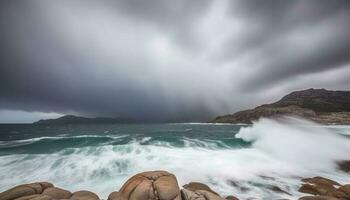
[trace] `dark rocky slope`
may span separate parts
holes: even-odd
[[[131,119],[123,118],[112,118],[100,117],[92,118],[82,117],[71,115],[66,115],[56,119],[54,119],[40,120],[36,122],[33,123],[36,124],[47,124],[51,125],[66,124],[107,124],[126,123],[135,123],[136,121]]]
[[[230,115],[220,116],[210,122],[219,123],[250,123],[257,120],[262,117],[269,118],[276,118],[285,115],[297,116],[311,120],[323,124],[350,124],[350,91],[333,91],[322,89],[306,89],[308,90],[296,91],[285,96],[280,100],[271,104],[265,104],[252,109],[241,111]]]

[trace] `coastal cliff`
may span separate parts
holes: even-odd
[[[277,102],[269,104],[265,104],[252,109],[236,112],[237,113],[217,117],[210,122],[217,123],[251,123],[263,117],[266,118],[277,118],[284,115],[288,115],[300,117],[320,123],[325,124],[350,124],[350,91],[333,91],[322,89],[306,89],[308,90],[296,91],[285,96]]]

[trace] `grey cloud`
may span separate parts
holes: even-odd
[[[333,16],[328,20],[321,21],[317,24],[309,25],[312,27],[304,27],[289,32],[279,37],[274,41],[270,41],[270,43],[262,47],[261,51],[264,63],[256,70],[256,74],[251,76],[252,80],[247,80],[246,89],[258,89],[272,85],[279,81],[283,81],[294,76],[304,75],[310,73],[316,73],[322,71],[331,70],[342,67],[346,67],[346,64],[350,62],[350,57],[348,53],[350,50],[350,38],[347,36],[350,34],[350,30],[347,25],[350,18],[349,13],[344,13],[344,12],[337,16]]]
[[[221,53],[219,59],[234,59],[245,54],[258,54],[258,57],[251,57],[252,60],[256,60],[257,69],[247,79],[243,84],[242,90],[249,90],[254,91],[269,87],[279,81],[303,74],[312,73],[342,67],[350,61],[349,51],[350,43],[349,35],[350,29],[347,24],[350,19],[350,2],[345,0],[327,1],[278,1],[271,0],[267,1],[232,1],[231,10],[232,16],[244,21],[252,30],[243,35],[233,36]],[[290,42],[290,36],[296,33],[301,41]]]
[[[344,79],[323,85],[321,77],[337,68],[348,68],[350,59],[350,29],[347,25],[350,18],[349,1],[284,1],[279,0],[257,1],[219,1],[163,1],[159,0],[145,1],[130,0],[116,1],[63,1],[51,2],[34,0],[32,1],[2,1],[0,7],[0,109],[44,112],[71,113],[95,116],[119,116],[136,118],[147,121],[164,121],[168,120],[181,121],[206,120],[216,115],[231,112],[268,101],[263,94],[265,90],[272,91],[274,98],[283,95],[284,90],[313,86],[308,83],[294,84],[290,81],[299,76],[313,76],[314,85],[344,88]],[[231,28],[221,24],[223,19],[217,16],[223,16],[225,20],[239,23],[239,29],[223,36],[219,34]],[[219,38],[221,42],[219,46],[214,52],[211,44],[215,44]],[[226,5],[224,10],[213,11],[216,5]],[[207,27],[202,31],[202,23],[206,23]],[[276,89],[281,84],[283,88]]]

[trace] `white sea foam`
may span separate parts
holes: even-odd
[[[13,147],[18,146],[35,143],[36,142],[44,140],[56,140],[63,139],[82,138],[106,138],[115,139],[113,140],[124,138],[130,136],[128,135],[83,135],[69,136],[66,134],[62,135],[56,136],[46,136],[33,138],[17,140],[5,141],[0,141],[0,148],[5,147]]]
[[[241,138],[247,141],[253,142],[253,147],[269,155],[281,160],[305,167],[324,169],[334,166],[334,160],[342,160],[349,159],[350,145],[350,140],[340,135],[335,133],[328,129],[308,121],[294,118],[285,118],[284,120],[276,121],[268,119],[263,119],[258,123],[251,127],[243,127],[236,136],[237,138]]]
[[[282,121],[262,120],[250,127],[242,129],[236,136],[244,140],[253,142],[250,148],[233,149],[226,146],[220,149],[221,141],[184,138],[184,145],[179,148],[167,142],[157,141],[153,142],[149,137],[139,140],[133,140],[129,144],[115,145],[93,146],[78,148],[68,148],[53,154],[23,154],[0,156],[0,191],[21,183],[41,180],[50,181],[61,187],[69,189],[73,191],[83,189],[91,190],[97,192],[102,198],[106,198],[110,192],[118,189],[130,176],[143,171],[160,169],[170,171],[176,175],[180,185],[193,181],[198,181],[206,183],[219,193],[225,195],[233,194],[241,198],[256,197],[260,199],[274,199],[281,198],[295,199],[302,194],[297,192],[300,178],[296,176],[312,176],[319,175],[331,178],[343,183],[350,182],[349,176],[335,169],[333,159],[350,159],[347,154],[349,150],[349,140],[332,132],[328,128],[314,126],[308,122],[292,119]],[[275,193],[265,188],[272,185],[278,186],[291,193],[294,197]],[[244,192],[237,187],[233,187],[232,181],[243,187],[247,187],[251,189]],[[144,146],[145,142],[151,142]]]

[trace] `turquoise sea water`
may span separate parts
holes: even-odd
[[[187,123],[161,124],[75,125],[0,125],[0,192],[20,183],[36,181],[49,181],[60,187],[75,190],[85,189],[94,191],[104,198],[111,192],[118,189],[129,177],[136,173],[149,170],[166,170],[176,175],[181,186],[191,181],[199,181],[207,184],[223,196],[232,194],[242,198],[255,197],[259,199],[296,198],[301,195],[297,190],[300,183],[300,177],[320,175],[335,179],[344,183],[350,183],[350,176],[338,170],[333,161],[341,159],[349,159],[350,145],[348,137],[350,133],[350,127],[342,126],[322,126],[295,119],[281,121],[263,120],[252,125],[204,124]],[[270,189],[276,185],[291,194],[278,193]]]
[[[143,145],[159,145],[164,144],[178,148],[182,148],[186,146],[188,141],[194,140],[195,145],[201,146],[206,145],[205,141],[209,141],[208,145],[215,145],[215,148],[238,148],[249,145],[249,143],[235,137],[235,133],[237,133],[242,125],[236,125],[188,124],[122,124],[112,125],[108,124],[88,125],[27,125],[0,125],[0,130],[2,133],[0,137],[2,141],[0,154],[28,153],[37,154],[49,154],[58,152],[66,149],[73,148],[96,147],[110,145],[115,146],[119,146],[131,143],[137,142]]]

